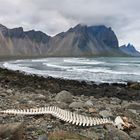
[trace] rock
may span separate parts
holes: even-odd
[[[4,139],[13,140],[26,140],[25,135],[25,127],[23,123],[15,123],[11,124],[8,124],[0,125],[0,138]]]
[[[129,111],[136,115],[138,115],[140,112],[140,103],[130,103],[124,106],[124,108],[125,108]]]
[[[133,109],[127,109],[134,114],[138,115],[140,113],[137,113],[137,111]]]
[[[105,118],[107,118],[113,116],[113,115],[110,111],[106,110],[102,110],[104,111],[100,111],[99,114],[101,116]]]
[[[123,100],[121,104],[122,106],[123,107],[128,105],[129,103],[129,101]]]
[[[47,99],[45,95],[40,94],[36,94],[33,98],[35,99],[33,100],[46,100]]]
[[[87,100],[89,101],[86,101],[84,106],[88,108],[91,107],[93,107],[93,104],[91,100]]]
[[[134,83],[129,86],[129,87],[136,90],[140,90],[140,83]]]
[[[0,93],[1,98],[2,97],[6,97],[7,96],[6,93]]]
[[[57,106],[62,109],[67,109],[69,107],[68,104],[67,104],[63,102],[59,103],[58,102]]]
[[[83,108],[84,107],[84,103],[80,102],[74,102],[70,104],[69,107],[74,109]]]
[[[136,140],[140,140],[140,127],[138,128],[137,128],[130,132],[130,136]]]
[[[113,97],[111,98],[110,99],[110,103],[116,105],[121,104],[121,100],[119,98]]]
[[[50,134],[48,138],[48,140],[91,140],[91,139],[84,136],[82,136],[73,132],[57,131],[59,132],[55,132],[51,133]]]
[[[48,139],[46,135],[43,135],[39,136],[38,140],[48,140]]]
[[[89,108],[89,113],[97,113],[97,110],[94,108]]]
[[[120,130],[116,128],[112,125],[106,125],[106,127],[108,131],[106,134],[106,135],[105,139],[108,140],[132,140],[130,136],[126,133],[125,132]]]
[[[85,136],[92,139],[93,140],[99,140],[99,135],[94,131],[82,131],[80,134],[83,136]]]
[[[20,104],[27,104],[28,103],[28,99],[26,98],[21,99],[19,100]]]
[[[64,90],[60,92],[56,95],[55,99],[58,103],[59,102],[71,103],[73,100],[72,94],[69,92]]]
[[[124,106],[128,109],[140,110],[140,103],[133,103],[131,104],[130,104],[126,106]]]
[[[52,129],[54,127],[51,125],[47,125],[46,129],[47,128],[48,129]]]
[[[12,89],[8,89],[5,91],[9,94],[12,94],[13,92],[13,90]]]

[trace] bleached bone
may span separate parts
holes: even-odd
[[[125,123],[121,117],[119,116],[116,117],[115,121],[113,121],[107,118],[103,118],[89,117],[82,115],[77,114],[54,106],[49,106],[51,107],[47,107],[32,109],[33,108],[29,109],[23,109],[19,110],[19,109],[17,110],[13,109],[0,111],[0,113],[5,114],[22,115],[35,115],[50,114],[55,117],[66,122],[81,126],[90,126],[99,125],[108,124],[112,124],[117,127],[119,128],[117,129],[123,129],[124,124],[126,127]]]

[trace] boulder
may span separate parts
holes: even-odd
[[[23,123],[13,123],[9,124],[6,124],[0,125],[0,137],[1,139],[16,140],[26,140],[25,135],[25,127]]]
[[[56,95],[55,99],[58,103],[59,102],[71,103],[73,100],[72,94],[69,92],[64,90],[60,92]]]

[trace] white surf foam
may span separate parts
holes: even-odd
[[[23,66],[20,64],[14,64],[9,62],[5,62],[3,65],[5,68],[16,71],[17,70],[21,71],[22,72],[29,73],[27,74],[32,74],[43,75],[47,73],[41,70],[39,70],[25,66]]]
[[[47,63],[44,63],[42,64],[48,67],[56,68],[65,69],[71,69],[73,67],[59,65]]]
[[[64,59],[63,61],[67,63],[72,63],[81,64],[92,65],[96,65],[106,63],[104,62],[98,61],[86,59],[74,58],[70,59]]]

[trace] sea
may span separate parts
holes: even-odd
[[[2,67],[15,71],[18,70],[27,74],[35,74],[37,75],[46,77],[51,76],[55,78],[71,79],[75,80],[91,82],[91,81],[97,83],[119,83],[136,82],[140,82],[140,57],[98,57],[90,58],[85,57],[81,58],[69,57],[58,57],[54,58],[55,57],[51,58],[32,59],[16,60],[1,62]]]

